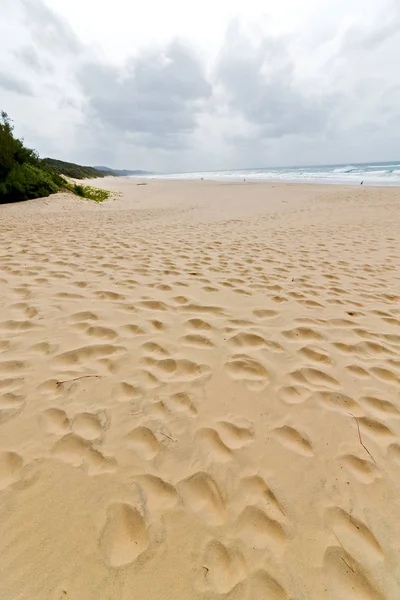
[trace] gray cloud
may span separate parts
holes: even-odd
[[[369,51],[376,50],[385,43],[392,41],[392,38],[400,36],[400,4],[395,0],[389,3],[385,12],[384,10],[382,20],[376,22],[368,28],[362,28],[358,25],[352,25],[346,30],[341,47],[341,53],[364,50]]]
[[[201,111],[205,100],[211,95],[211,86],[206,80],[200,63],[188,48],[175,40],[163,51],[146,52],[130,59],[124,67],[120,68],[94,62],[84,65],[79,74],[81,89],[87,100],[89,110],[94,118],[107,125],[119,135],[124,134],[145,146],[165,148],[174,148],[184,146],[186,138],[195,128],[197,114]]]
[[[31,35],[34,42],[38,47],[45,48],[53,53],[60,54],[65,52],[77,54],[82,50],[82,44],[69,25],[67,21],[52,11],[43,0],[16,0],[20,4],[25,24]]]
[[[357,15],[357,7],[364,7],[363,0],[353,0],[349,11],[325,30],[313,22],[288,37],[250,26],[245,30],[235,22],[229,26],[218,56],[209,59],[207,75],[203,57],[198,58],[186,43],[175,41],[141,51],[114,64],[107,62],[99,50],[80,40],[67,21],[50,9],[44,0],[7,0],[11,37],[3,36],[0,22],[0,85],[7,110],[23,136],[29,135],[29,143],[41,152],[70,160],[121,167],[144,168],[166,171],[239,167],[272,164],[360,161],[395,156],[400,138],[399,104],[400,100],[400,73],[396,64],[400,50],[400,5],[398,0],[382,0],[380,6]]]
[[[4,73],[0,73],[0,88],[23,95],[28,96],[33,96],[33,92],[32,89],[28,83],[13,76]]]
[[[27,44],[15,50],[13,53],[16,59],[21,63],[31,70],[37,73],[53,72],[54,70],[49,60],[42,56],[41,57],[33,44]]]
[[[285,38],[265,38],[256,47],[252,40],[243,35],[238,25],[234,23],[230,28],[216,68],[216,80],[226,93],[228,106],[245,117],[253,127],[251,137],[272,138],[305,133],[314,133],[325,130],[328,126],[334,99],[330,94],[318,98],[302,90],[295,77],[294,65],[287,49]]]

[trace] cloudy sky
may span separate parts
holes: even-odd
[[[15,122],[16,134],[44,155],[81,163],[167,172],[303,164],[342,163],[400,159],[400,0],[202,0],[198,3],[185,0],[146,0],[142,2],[119,0],[0,0],[0,109],[5,110]]]

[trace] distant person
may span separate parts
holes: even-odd
[[[362,184],[365,182],[361,181],[360,185],[364,185]]]

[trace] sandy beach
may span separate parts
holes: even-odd
[[[400,188],[163,181],[105,178],[88,183],[119,192],[117,197],[101,205],[66,194],[0,207],[0,600],[398,600],[400,596]]]

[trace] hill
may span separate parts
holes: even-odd
[[[55,159],[49,158],[44,158],[41,162],[54,172],[69,177],[76,179],[95,178],[113,174],[108,171],[89,166],[84,166]]]
[[[0,115],[0,204],[17,202],[42,197],[46,197],[60,190],[68,190],[77,195],[96,202],[102,202],[111,196],[109,191],[70,182],[62,176],[67,175],[81,179],[87,177],[99,177],[108,174],[89,167],[85,167],[52,159],[41,160],[37,152],[25,146],[23,141],[14,137],[14,129],[12,121],[5,112],[1,110]]]
[[[15,202],[47,196],[61,189],[67,189],[80,196],[99,202],[108,198],[110,194],[105,190],[100,190],[79,184],[70,182],[62,176],[66,176],[75,179],[95,178],[109,176],[145,175],[145,171],[116,170],[105,167],[98,168],[89,166],[83,166],[72,163],[50,158],[41,159],[36,151],[25,146],[23,141],[14,137],[14,129],[12,121],[4,111],[0,111],[0,204],[4,203]]]
[[[134,175],[138,176],[143,175],[147,175],[151,174],[151,172],[140,170],[130,170],[122,169],[124,170],[112,169],[111,168],[104,166],[94,166],[93,168],[105,173],[109,175],[120,176],[130,176]]]
[[[116,176],[147,175],[149,172],[138,170],[124,170],[112,169],[106,166],[84,166],[51,158],[45,158],[41,162],[53,171],[61,175],[77,179],[94,178],[108,176]]]

